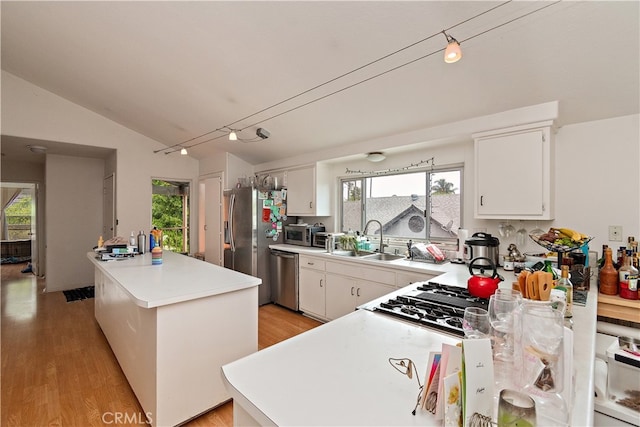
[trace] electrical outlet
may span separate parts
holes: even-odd
[[[622,241],[622,226],[609,226],[609,240],[612,241]]]

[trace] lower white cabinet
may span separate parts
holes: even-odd
[[[393,291],[395,287],[384,284],[331,273],[326,273],[326,317],[330,320],[336,319],[354,311],[358,306]]]
[[[325,291],[326,287],[325,278],[325,263],[323,259],[305,256],[300,256],[299,263],[299,310],[310,316],[326,320],[326,296]]]
[[[356,261],[335,261],[326,257],[310,256],[302,253],[299,257],[299,309],[307,315],[323,321],[336,319],[354,311],[357,307],[389,293],[400,287],[406,286],[412,283],[430,280],[435,274],[400,270],[396,268],[373,265]]]

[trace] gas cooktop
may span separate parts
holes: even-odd
[[[395,316],[409,322],[451,333],[458,336],[465,336],[461,325],[465,307],[478,307],[488,309],[488,299],[478,298],[470,295],[466,288],[451,286],[430,281],[419,284],[415,290],[380,303],[373,307],[373,311]]]

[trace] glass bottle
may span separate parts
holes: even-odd
[[[618,291],[618,273],[613,264],[611,248],[605,248],[604,256],[605,262],[599,273],[599,292],[608,295],[617,295]]]
[[[569,278],[569,265],[561,265],[561,276],[558,280],[554,289],[559,289],[566,293],[566,301],[565,318],[572,318],[573,296],[573,286]]]
[[[631,251],[625,251],[623,254],[623,264],[619,271],[619,293],[621,298],[636,300],[638,299],[637,283],[638,277],[638,270],[631,265]]]

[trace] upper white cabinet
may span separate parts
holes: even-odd
[[[286,173],[287,197],[287,216],[331,216],[331,200],[330,196],[331,184],[327,166],[321,164],[318,164],[298,169],[288,170]]]
[[[485,219],[523,219],[546,220],[554,219],[553,199],[554,177],[553,155],[554,151],[554,136],[552,130],[552,121],[543,122],[474,134],[475,168],[474,217]]]

